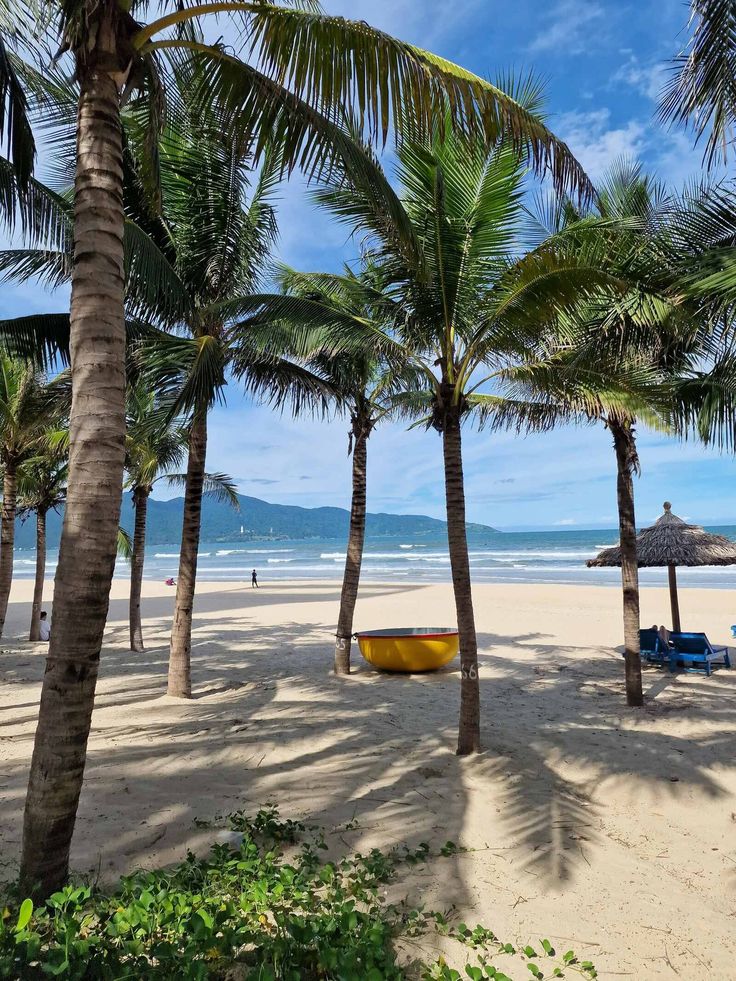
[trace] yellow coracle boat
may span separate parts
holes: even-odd
[[[358,632],[356,635],[362,656],[375,667],[385,671],[402,672],[422,672],[435,670],[447,664],[457,655],[459,648],[459,638],[457,628],[391,628],[389,629]]]

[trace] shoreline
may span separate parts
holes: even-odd
[[[569,589],[583,589],[592,588],[621,589],[621,581],[594,581],[576,582],[557,580],[525,580],[516,579],[507,581],[472,581],[472,588],[494,589],[513,588],[525,589],[558,587]],[[402,576],[391,578],[374,578],[361,575],[360,585],[392,587],[404,586],[413,588],[426,587],[452,588],[451,580],[443,581],[436,579],[408,579]],[[259,588],[275,588],[293,585],[307,586],[312,585],[333,586],[342,584],[342,575],[323,577],[263,578],[259,571]],[[203,585],[212,586],[251,588],[250,578],[197,578],[197,591]],[[735,591],[733,585],[681,585],[678,578],[678,593]],[[666,569],[663,583],[639,582],[640,591],[666,590]],[[15,574],[13,580],[13,591],[22,584],[33,586],[33,577]],[[144,586],[159,586],[173,593],[174,587],[167,587],[159,578],[143,577]],[[130,576],[115,574],[112,583],[130,583]],[[54,578],[50,576],[44,579],[44,591],[53,590]],[[25,593],[20,598],[25,602]]]

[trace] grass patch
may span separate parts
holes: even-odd
[[[77,882],[54,894],[40,908],[9,890],[0,925],[0,977],[31,981],[36,978],[93,979],[167,979],[181,981],[301,981],[318,978],[345,981],[386,981],[409,978],[455,981],[462,977],[511,981],[509,975],[493,964],[504,960],[523,965],[525,979],[563,977],[573,972],[595,979],[595,968],[569,951],[559,956],[546,939],[522,949],[501,942],[488,928],[455,923],[450,915],[385,901],[384,888],[404,867],[430,861],[443,862],[458,849],[449,841],[435,857],[425,842],[417,848],[352,854],[335,861],[327,860],[324,833],[281,818],[275,808],[266,808],[251,817],[239,812],[228,819],[237,841],[214,845],[205,859],[191,854],[178,866],[124,876],[113,891]],[[441,959],[432,962],[399,960],[397,948],[432,932],[453,938],[458,945],[460,972]]]

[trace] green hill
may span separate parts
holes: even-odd
[[[206,497],[203,506],[201,540],[210,542],[293,538],[298,539],[346,539],[348,531],[349,511],[333,507],[311,508],[274,504],[252,497],[239,495],[240,511],[227,504]],[[416,535],[438,536],[446,533],[446,523],[428,516],[376,513],[367,515],[366,530],[369,537]],[[183,497],[163,501],[152,498],[149,503],[147,540],[150,545],[178,545],[180,541],[183,507]],[[35,544],[35,531],[33,519],[16,526],[16,545],[21,548],[33,548]],[[48,518],[48,546],[53,548],[58,546],[62,516],[51,513]],[[121,524],[132,534],[133,512],[131,496],[126,494],[123,501]],[[497,534],[493,528],[478,524],[468,524],[469,534]]]

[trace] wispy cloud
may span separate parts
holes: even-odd
[[[630,119],[624,125],[612,126],[610,109],[605,108],[581,112],[575,111],[562,114],[555,122],[555,129],[558,134],[569,146],[586,171],[594,180],[600,177],[615,159],[623,157],[639,158],[646,147],[646,125],[635,119]]]
[[[554,51],[567,58],[571,54],[579,54],[589,49],[591,45],[591,39],[599,29],[600,24],[606,12],[601,4],[588,2],[584,0],[559,0],[544,17],[544,24],[541,30],[529,45],[528,50],[533,53]]]
[[[661,62],[649,63],[641,61],[635,54],[628,52],[623,52],[629,55],[626,61],[611,76],[610,84],[614,86],[622,84],[634,89],[639,93],[654,102],[658,101],[666,76],[666,66]]]

